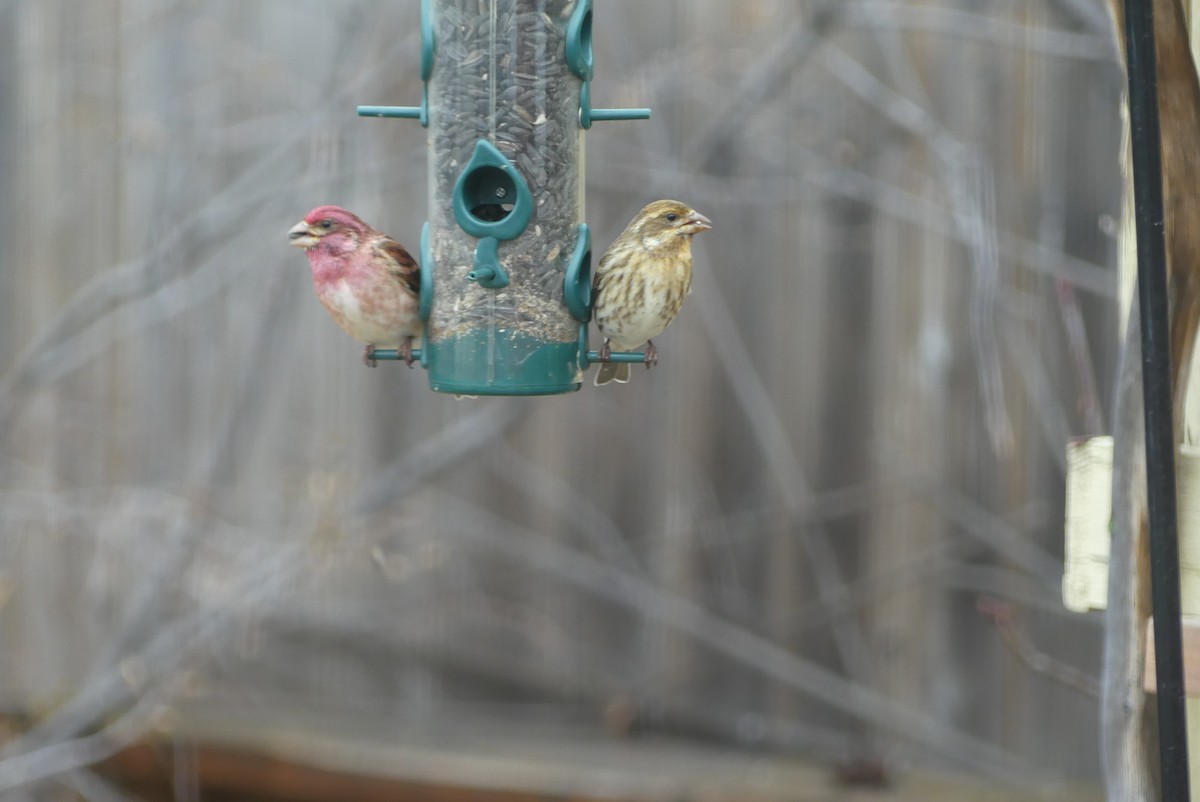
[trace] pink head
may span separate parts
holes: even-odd
[[[352,213],[338,206],[326,205],[314,209],[299,223],[288,231],[288,236],[291,244],[305,249],[311,257],[317,254],[335,256],[341,256],[354,251],[363,237],[371,230],[362,220]]]

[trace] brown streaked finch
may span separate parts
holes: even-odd
[[[593,381],[597,387],[611,382],[626,383],[630,377],[630,364],[605,362],[612,350],[628,351],[646,344],[645,363],[648,368],[657,362],[657,350],[652,341],[674,320],[691,289],[692,267],[692,236],[713,226],[709,219],[681,202],[670,200],[658,200],[646,206],[609,247],[599,262],[594,279],[594,318],[604,341],[600,355],[602,363]]]
[[[306,250],[317,298],[343,330],[366,345],[363,357],[365,364],[375,367],[374,351],[377,347],[398,348],[411,368],[413,339],[422,333],[418,299],[420,280],[418,265],[408,251],[388,236],[372,228],[351,212],[336,206],[322,206],[313,210],[288,232],[290,243]]]

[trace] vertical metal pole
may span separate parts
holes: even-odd
[[[1125,0],[1125,25],[1138,267],[1139,304],[1142,345],[1148,496],[1149,542],[1158,699],[1160,754],[1163,800],[1189,800],[1185,698],[1182,663],[1181,618],[1175,471],[1175,437],[1173,423],[1162,169],[1152,0]]]

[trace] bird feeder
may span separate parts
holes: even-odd
[[[584,217],[583,133],[595,120],[648,119],[649,109],[592,109],[590,87],[593,70],[591,0],[423,0],[421,74],[425,84],[421,107],[359,106],[359,115],[418,119],[428,130],[428,218],[421,237],[422,315],[427,327],[420,357],[435,391],[471,395],[543,395],[579,390],[583,370],[596,355],[587,351],[587,325],[591,312],[591,239]]]

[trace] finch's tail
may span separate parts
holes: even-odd
[[[594,380],[595,386],[601,386],[614,381],[618,383],[627,383],[630,379],[631,372],[629,363],[619,363],[607,362],[601,363]]]

